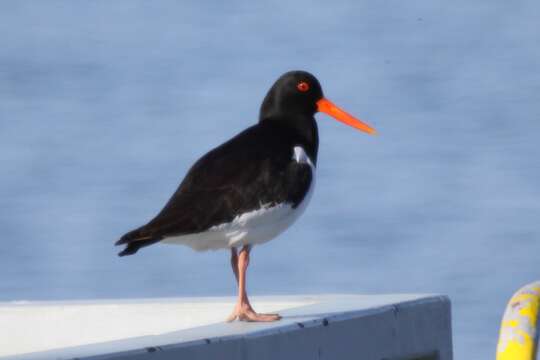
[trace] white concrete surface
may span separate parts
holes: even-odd
[[[0,358],[37,360],[46,359],[240,359],[407,359],[417,356],[436,355],[433,359],[452,359],[450,313],[450,305],[447,298],[440,296],[406,295],[323,295],[319,296],[254,297],[253,302],[258,311],[267,312],[279,311],[285,317],[279,322],[266,324],[222,322],[231,311],[234,298],[188,298],[117,301],[18,303],[0,303]]]

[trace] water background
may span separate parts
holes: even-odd
[[[256,121],[260,102],[273,81],[284,71],[303,68],[318,76],[329,99],[376,127],[380,135],[374,138],[319,115],[320,142],[317,187],[310,206],[296,225],[278,239],[254,250],[248,285],[252,294],[353,293],[446,293],[452,298],[455,359],[491,359],[494,355],[500,318],[507,300],[519,286],[540,278],[540,30],[540,3],[536,1],[381,1],[270,2],[18,1],[0,3],[0,301],[234,295],[234,284],[227,252],[196,253],[187,247],[153,246],[132,257],[119,259],[112,243],[126,231],[149,220],[165,203],[191,164],[202,154]]]

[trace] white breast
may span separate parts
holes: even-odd
[[[311,168],[314,174],[315,170],[315,169],[314,165],[309,157],[303,148],[299,146],[295,146],[293,150],[293,158],[296,162],[301,163],[307,163]]]
[[[311,198],[315,184],[315,168],[311,160],[302,147],[296,146],[293,150],[293,160],[299,163],[306,163],[311,167],[313,176],[308,192],[301,203],[294,209],[291,203],[283,203],[272,206],[262,203],[260,208],[237,216],[230,222],[214,226],[204,232],[163,239],[162,243],[181,244],[189,246],[198,251],[236,247],[249,244],[253,245],[257,244],[261,244],[273,239],[289,227],[304,211]]]

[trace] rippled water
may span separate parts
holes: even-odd
[[[256,121],[260,101],[276,77],[289,69],[305,69],[318,75],[327,96],[350,112],[374,125],[381,135],[373,138],[318,115],[321,140],[317,186],[312,202],[302,219],[280,238],[254,250],[248,285],[253,294],[435,292],[448,294],[452,300],[456,359],[491,359],[494,354],[500,316],[511,293],[525,283],[539,278],[540,228],[540,145],[540,42],[538,1],[391,1],[296,3],[285,8],[274,4],[143,2],[5,2],[0,5],[0,226],[2,233],[0,256],[0,300],[227,295],[235,294],[226,252],[195,253],[184,247],[153,246],[130,258],[118,258],[112,244],[124,232],[148,220],[161,208],[193,161],[213,147]]]

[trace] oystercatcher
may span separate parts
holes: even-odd
[[[348,125],[371,134],[375,133],[374,129],[345,112],[324,97],[319,81],[310,73],[303,71],[292,71],[284,74],[273,85],[264,99],[260,111],[259,122],[206,154],[194,164],[174,194],[158,215],[145,225],[125,234],[115,245],[127,245],[118,255],[122,256],[135,254],[140,248],[159,242],[186,245],[198,251],[214,249],[230,249],[232,267],[238,286],[238,300],[233,312],[227,320],[262,321],[274,321],[280,319],[279,314],[259,314],[253,310],[246,292],[246,272],[252,247],[266,242],[274,238],[290,226],[302,213],[309,202],[314,186],[318,147],[318,129],[314,116],[316,112],[323,112]]]

